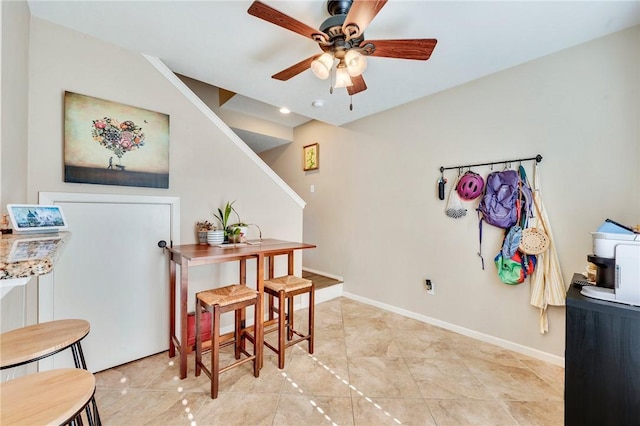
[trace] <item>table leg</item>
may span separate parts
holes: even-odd
[[[273,296],[270,294],[267,295],[268,309],[268,318],[269,322],[275,318],[275,313],[273,303]],[[275,275],[274,272],[274,256],[267,256],[267,257],[269,263],[268,268],[268,272],[267,279],[273,279]]]
[[[242,258],[239,262],[239,284],[245,286],[246,286],[246,259]],[[246,328],[246,308],[241,308],[240,318],[241,316],[240,323],[242,329]],[[239,343],[242,350],[246,349],[244,333],[243,332]]]
[[[244,259],[246,258],[240,259],[239,264],[240,262],[239,279],[239,283],[242,285],[246,285],[246,259]]]
[[[262,368],[263,364],[263,353],[264,331],[264,271],[265,267],[264,262],[265,255],[262,253],[257,254],[257,280],[258,302],[256,309],[256,315],[258,319],[257,324],[254,325],[255,331],[255,336],[256,354],[258,361],[259,368]]]
[[[288,254],[288,275],[293,275],[294,273],[294,252],[292,251],[291,250]]]
[[[180,339],[179,352],[180,350],[180,378],[182,379],[186,378],[187,372],[187,352],[188,338],[187,334],[188,318],[187,306],[188,286],[188,276],[189,262],[184,260],[181,265],[180,292],[180,318],[181,322]]]
[[[176,276],[176,266],[175,262],[173,258],[173,254],[170,254],[169,267],[169,338],[169,357],[175,357],[175,350],[176,348],[174,344],[175,328],[175,310],[176,302],[175,298]]]

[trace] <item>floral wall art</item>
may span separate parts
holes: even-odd
[[[303,147],[303,170],[306,171],[316,170],[319,169],[319,146],[318,142],[313,144],[307,145]]]
[[[169,188],[169,116],[165,114],[70,92],[65,92],[64,158],[65,182],[161,188]]]

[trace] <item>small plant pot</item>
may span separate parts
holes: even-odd
[[[207,232],[207,243],[210,245],[216,245],[220,244],[224,242],[224,231],[220,230],[212,230]]]
[[[235,234],[231,235],[228,235],[228,242],[231,243],[240,243],[242,238],[242,235],[240,234]]]
[[[203,230],[205,231],[197,231],[198,239],[199,244],[203,245],[207,245],[208,244],[207,239],[207,230]]]

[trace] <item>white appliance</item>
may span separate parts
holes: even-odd
[[[622,303],[631,305],[640,306],[640,245],[626,244],[622,241],[614,247],[615,263],[615,284],[614,288],[608,288],[592,286],[583,286],[581,292],[585,296],[598,299]]]

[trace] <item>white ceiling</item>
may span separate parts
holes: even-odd
[[[285,82],[272,79],[271,75],[321,51],[312,40],[247,14],[252,0],[217,1],[62,1],[28,0],[33,15],[132,50],[158,57],[174,72],[238,93],[226,107],[276,121],[281,120],[276,109],[284,105],[295,113],[289,121],[279,121],[293,127],[311,118],[338,126],[484,76],[640,23],[640,4],[639,0],[611,1],[423,1],[390,0],[365,31],[365,39],[437,38],[438,43],[429,61],[418,61],[372,57],[364,74],[368,89],[352,97],[353,111],[349,110],[350,99],[345,89],[337,89],[329,95],[329,80],[319,80],[308,70]],[[316,29],[328,16],[326,1],[293,1],[263,0],[267,4]],[[322,99],[324,107],[314,108],[311,103]]]

